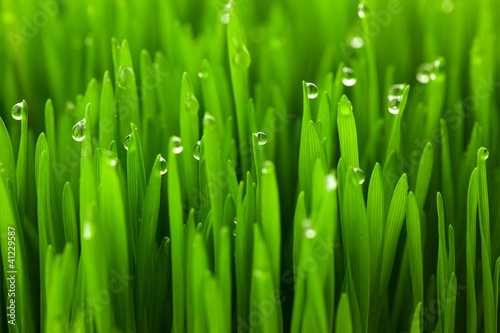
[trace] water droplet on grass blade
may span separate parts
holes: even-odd
[[[129,149],[131,134],[129,134],[129,136],[128,134],[124,140],[124,147],[127,151]]]
[[[84,239],[90,239],[92,236],[92,232],[90,222],[88,222],[88,221],[84,223],[83,232]]]
[[[393,114],[397,114],[399,113],[399,109],[401,102],[398,98],[395,98],[389,101],[389,103],[388,108],[389,112]]]
[[[309,98],[311,99],[315,99],[318,95],[318,87],[313,83],[308,83],[310,82],[306,83],[307,89],[307,93]]]
[[[199,109],[199,103],[195,96],[191,94],[187,97],[187,98],[185,102],[185,110],[190,113],[196,113]]]
[[[256,132],[258,133],[254,133],[254,134],[257,139],[259,145],[265,145],[267,142],[267,137],[265,133],[263,132]]]
[[[211,115],[207,113],[204,115],[203,122],[204,126],[211,129],[214,128],[215,124],[215,118]]]
[[[236,236],[236,230],[233,230],[233,236]]]
[[[306,238],[311,239],[315,237],[316,235],[316,230],[315,230],[311,228],[310,228],[306,230],[305,233]]]
[[[433,81],[435,79],[437,74],[440,73],[444,72],[445,68],[445,62],[444,58],[440,57],[432,63],[433,69],[433,70],[430,76]]]
[[[334,174],[329,174],[325,176],[324,182],[327,193],[331,192],[336,189],[337,189],[337,180]]]
[[[21,102],[19,102],[12,107],[11,112],[12,117],[16,120],[21,120],[22,118],[22,109],[23,103]]]
[[[266,174],[271,171],[273,171],[274,167],[273,163],[270,161],[266,161],[263,163],[262,174]]]
[[[237,45],[233,56],[233,65],[241,69],[247,69],[250,65],[251,61],[251,57],[246,45],[243,44]]]
[[[235,217],[234,220],[234,224],[237,224],[237,217]]]
[[[175,136],[174,138],[173,136],[173,146],[172,148],[174,153],[177,154],[181,153],[183,150],[182,141],[180,137]]]
[[[484,159],[487,160],[489,156],[489,152],[487,148],[483,147],[480,147],[482,148],[479,148],[479,152],[482,152],[483,154]]]
[[[162,157],[160,157],[160,163],[161,175],[163,175],[167,173],[168,168],[168,164],[166,160]]]
[[[72,130],[72,136],[75,141],[80,142],[84,140],[85,138],[85,136],[86,120],[84,119],[82,120],[76,124],[74,126]]]
[[[360,185],[364,183],[365,179],[365,174],[363,170],[359,168],[354,168],[354,173],[356,180]]]
[[[196,160],[200,160],[200,153],[201,147],[201,143],[199,140],[194,147],[193,151],[193,155]]]
[[[130,85],[133,80],[131,79],[134,77],[134,73],[132,68],[128,66],[120,66],[119,70],[118,79],[118,86],[123,89],[129,89]]]
[[[230,23],[229,22],[230,17],[229,13],[225,13],[223,14],[222,14],[220,19],[221,23],[226,24]]]
[[[355,72],[352,68],[348,67],[344,67],[343,70],[342,83],[346,86],[353,86],[356,82]]]
[[[388,107],[389,112],[393,114],[398,114],[399,112],[400,105],[403,97],[403,93],[405,88],[405,84],[394,84],[390,89],[388,95],[389,104]]]
[[[417,71],[416,78],[419,82],[425,84],[429,82],[431,78],[431,76],[433,69],[433,65],[429,63],[423,63],[417,67]]]
[[[369,9],[368,5],[365,1],[361,1],[358,5],[358,16],[363,19],[364,18],[369,14]]]

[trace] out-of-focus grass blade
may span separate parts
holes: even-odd
[[[64,229],[66,243],[72,244],[71,249],[73,253],[75,262],[77,262],[79,257],[79,249],[78,226],[76,216],[75,204],[73,192],[71,186],[71,185],[68,181],[64,187],[63,193],[62,204],[63,209],[62,214]]]
[[[407,221],[408,242],[410,270],[412,280],[413,296],[415,307],[419,304],[423,303],[424,293],[423,270],[423,259],[422,244],[421,229],[418,204],[414,195],[411,191],[408,196]]]
[[[204,105],[206,112],[213,115],[216,119],[220,120],[216,123],[217,131],[222,139],[224,136],[224,120],[220,102],[219,97],[219,93],[217,87],[217,83],[216,79],[215,74],[208,60],[204,59],[201,64],[200,72],[201,76],[201,87]]]
[[[449,282],[446,297],[446,303],[447,301],[445,316],[444,321],[444,333],[451,333],[455,332],[455,313],[456,307],[457,285],[457,280],[456,276],[454,272],[452,272]]]
[[[321,100],[318,114],[317,121],[322,121],[323,125],[323,129],[321,134],[320,139],[326,138],[326,156],[327,166],[331,167],[333,162],[332,158],[332,154],[333,150],[332,145],[334,144],[334,140],[332,131],[333,125],[332,127],[331,110],[331,105],[329,95],[327,91],[325,91],[322,96]]]
[[[298,197],[295,212],[294,218],[293,243],[293,265],[295,274],[296,274],[296,270],[299,266],[299,260],[301,251],[301,247],[303,235],[303,221],[307,218],[307,214],[304,197],[304,192],[301,192]]]
[[[123,138],[118,135],[117,120],[116,122],[117,116],[116,103],[114,95],[112,82],[108,70],[104,74],[100,99],[99,128],[99,146],[104,149],[107,149],[112,141],[122,142]]]
[[[16,189],[17,179],[16,175],[15,162],[11,139],[8,132],[3,120],[0,117],[0,160],[1,166],[4,171],[1,175],[3,176],[5,181],[10,183],[14,193],[17,193]]]
[[[453,180],[453,171],[451,163],[450,146],[450,142],[448,132],[448,128],[445,120],[441,119],[440,123],[441,139],[441,166],[442,188],[443,198],[445,203],[447,215],[448,220],[455,224],[455,194]],[[460,226],[456,224],[457,230],[461,230]]]
[[[220,310],[221,315],[223,316],[223,320],[220,324],[225,332],[231,332],[232,304],[232,286],[231,261],[232,257],[231,246],[231,239],[232,235],[231,230],[228,226],[222,226],[220,233],[220,252],[221,258],[219,258],[219,263],[217,275],[217,288],[220,293],[220,297],[222,302],[222,307]]]
[[[344,293],[342,293],[340,299],[337,312],[336,319],[336,324],[335,333],[353,333],[353,328],[349,300],[348,296]]]
[[[416,307],[413,316],[410,333],[420,333],[422,332],[421,327],[421,319],[422,315],[421,308],[422,304],[423,303],[419,302]]]

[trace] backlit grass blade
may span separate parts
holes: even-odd
[[[231,331],[232,305],[232,285],[231,260],[233,256],[231,254],[231,241],[232,233],[230,228],[226,226],[221,228],[220,234],[220,252],[221,258],[219,258],[219,263],[217,275],[217,290],[219,291],[222,304],[220,311],[221,316],[223,316],[222,321],[220,324],[224,331],[229,332]]]
[[[422,209],[425,207],[425,203],[427,196],[431,178],[432,174],[434,157],[434,150],[432,145],[429,141],[425,146],[425,147],[420,158],[417,175],[415,189],[415,197],[417,201],[417,205]]]
[[[400,101],[399,110],[396,116],[396,118],[393,124],[392,130],[389,141],[387,150],[388,154],[386,156],[388,157],[390,152],[395,151],[399,153],[401,149],[401,123],[403,115],[406,105],[410,88],[408,84],[403,91],[402,101]]]
[[[16,188],[17,181],[14,155],[12,147],[11,139],[8,132],[4,122],[2,118],[0,118],[0,159],[1,167],[5,171],[1,173],[7,183],[7,180],[11,185],[14,193],[17,193]],[[17,201],[17,195],[16,198]]]
[[[443,197],[446,208],[447,216],[450,221],[455,221],[455,193],[453,179],[453,171],[451,163],[450,146],[450,141],[448,133],[448,128],[444,119],[441,119],[440,124],[441,137],[442,143],[441,148],[441,166],[442,188]],[[461,230],[459,225],[456,224],[457,231]],[[455,225],[454,223],[451,224]]]
[[[416,307],[415,310],[411,324],[411,329],[410,333],[420,333],[422,332],[421,325],[422,314],[421,309],[422,304],[423,303],[419,302]]]
[[[201,64],[200,70],[201,76],[201,88],[203,97],[204,105],[206,112],[213,115],[215,118],[221,120],[216,123],[217,131],[222,139],[224,136],[224,132],[225,130],[223,121],[225,120],[222,113],[221,106],[215,73],[211,65],[207,59],[204,59]]]
[[[344,95],[343,95],[338,106],[337,121],[341,156],[343,157],[348,168],[358,168],[359,164],[358,145],[356,127],[352,105],[348,98]]]
[[[380,292],[382,296],[387,290],[395,258],[397,245],[399,241],[401,229],[405,218],[407,208],[408,188],[407,175],[403,174],[398,182],[393,194],[387,216],[385,226],[380,273]]]
[[[438,191],[437,196],[438,227],[438,249],[437,272],[436,277],[438,290],[448,290],[448,277],[451,273],[449,269],[449,262],[448,253],[446,245],[445,218],[444,208],[442,195]],[[444,315],[447,304],[443,299],[447,295],[438,293],[439,308],[438,317],[437,330],[442,331],[444,328]]]
[[[102,148],[108,148],[111,142],[114,140],[121,143],[124,138],[121,138],[118,134],[118,128],[116,120],[117,116],[116,105],[112,84],[109,72],[106,71],[103,78],[102,87],[100,98],[99,129],[99,146]]]
[[[183,205],[182,201],[181,188],[178,165],[178,155],[173,152],[174,144],[173,137],[170,140],[170,147],[168,155],[169,169],[167,173],[168,177],[168,190],[169,194],[168,199],[171,242],[172,253],[177,253],[172,258],[172,280],[173,302],[173,321],[172,332],[184,332],[185,328],[185,297],[186,293],[185,278],[186,280],[185,267],[185,239],[183,215],[182,209]]]
[[[477,310],[476,291],[475,287],[476,281],[476,234],[477,218],[478,196],[479,196],[478,189],[479,184],[478,179],[478,171],[476,167],[471,175],[469,184],[467,200],[467,221],[466,244],[466,251],[467,289],[467,333],[473,333],[477,332]]]
[[[407,221],[408,242],[410,270],[411,274],[413,291],[413,296],[415,307],[419,304],[423,303],[424,293],[423,270],[423,258],[422,243],[420,219],[419,214],[419,210],[416,199],[413,193],[411,191],[408,196]]]
[[[443,333],[450,333],[455,332],[455,315],[456,307],[457,285],[457,280],[456,276],[454,272],[452,272],[449,282],[446,297],[446,303],[447,301],[445,316],[444,329]]]
[[[321,120],[324,127],[322,133],[320,137],[321,139],[326,138],[326,155],[327,165],[331,167],[332,165],[332,154],[333,150],[332,146],[334,142],[333,139],[334,139],[332,131],[331,106],[330,99],[329,95],[327,91],[325,91],[322,96],[319,110],[318,114],[317,121]]]
[[[303,221],[307,218],[307,214],[304,197],[304,193],[302,191],[298,197],[294,216],[293,239],[293,261],[294,273],[299,266],[299,260],[301,251],[301,247],[303,235]]]
[[[28,136],[28,107],[26,101],[23,100],[22,104],[21,113],[21,134],[19,148],[19,152],[17,158],[16,170],[17,186],[17,202],[18,208],[21,224],[24,224],[24,219],[26,203],[26,188],[27,170]],[[55,152],[55,148],[53,151]]]
[[[77,262],[79,258],[79,244],[78,227],[76,215],[75,204],[74,197],[71,185],[68,181],[64,187],[62,201],[63,202],[62,207],[63,207],[62,216],[64,228],[65,238],[66,243],[72,244],[71,250],[73,254],[75,262]]]
[[[336,324],[335,333],[353,333],[353,328],[349,300],[348,296],[344,293],[342,293],[340,299],[337,312],[336,319]]]

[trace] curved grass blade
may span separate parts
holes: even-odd
[[[414,195],[411,191],[408,196],[407,221],[408,243],[410,269],[413,291],[413,297],[415,306],[424,302],[423,264],[423,257],[422,244],[421,229],[418,204]]]

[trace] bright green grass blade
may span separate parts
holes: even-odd
[[[159,135],[158,128],[155,124],[158,106],[157,105],[156,90],[158,83],[156,80],[157,76],[153,66],[152,59],[147,50],[142,50],[140,57],[140,86],[139,90],[141,98],[141,104],[143,131],[143,140],[149,143],[144,148],[146,159],[145,163],[148,170],[152,167],[154,152],[153,150],[155,146],[153,143],[155,142]]]
[[[227,29],[227,41],[229,65],[233,90],[233,94],[236,108],[239,145],[249,142],[249,129],[247,125],[248,121],[246,112],[248,100],[248,69],[251,63],[251,58],[248,50],[246,38],[242,23],[238,12],[233,3],[229,13],[229,21]],[[242,155],[241,159],[244,171],[249,169],[249,159]]]
[[[97,81],[94,79],[92,79],[87,86],[83,100],[83,104],[87,109],[90,103],[91,111],[88,115],[88,119],[86,119],[86,125],[85,132],[86,136],[91,135],[93,148],[97,147],[99,133],[99,129],[98,127],[99,123],[100,101],[99,91]],[[87,113],[85,113],[85,117],[87,117]]]
[[[353,328],[349,300],[348,296],[344,293],[342,293],[340,299],[337,312],[336,319],[336,324],[335,333],[353,333]]]
[[[307,214],[304,197],[304,193],[301,192],[298,198],[294,216],[293,243],[293,261],[294,273],[296,276],[296,271],[299,266],[299,260],[301,251],[301,247],[303,235],[303,221],[307,218]]]
[[[417,201],[417,204],[422,210],[425,206],[425,202],[428,194],[428,191],[432,174],[434,157],[434,150],[432,145],[429,141],[425,146],[425,147],[421,156],[420,159],[417,175],[415,189],[415,197]]]
[[[332,158],[332,154],[333,150],[332,146],[334,142],[333,139],[332,127],[331,110],[331,105],[329,95],[327,91],[325,91],[322,96],[321,100],[318,114],[317,121],[322,121],[324,127],[322,132],[320,136],[321,139],[326,138],[326,155],[327,164],[330,168],[333,162]]]
[[[19,147],[19,151],[17,159],[16,169],[17,189],[17,202],[21,225],[24,224],[24,219],[26,203],[26,189],[27,169],[28,137],[28,107],[26,101],[23,100],[22,104],[21,113],[21,135]],[[54,146],[54,153],[56,151]]]
[[[347,173],[345,188],[342,225],[342,230],[346,253],[347,263],[352,271],[353,283],[357,301],[359,305],[362,326],[365,331],[369,323],[368,322],[370,295],[370,263],[371,257],[370,253],[369,236],[365,205],[362,190],[357,177],[354,171],[351,168]]]
[[[298,176],[299,178],[299,191],[304,191],[306,197],[309,196],[309,192],[307,189],[307,180],[308,174],[306,170],[306,164],[309,161],[306,159],[307,141],[306,143],[308,125],[311,120],[311,112],[310,101],[308,95],[308,89],[306,81],[302,81],[303,101],[303,111],[301,127],[300,135],[299,154],[299,164],[298,168],[299,172]],[[308,202],[306,198],[306,203]]]
[[[193,317],[194,321],[193,325],[194,329],[194,332],[205,332],[208,325],[208,319],[205,313],[203,290],[203,280],[210,274],[208,266],[208,260],[202,234],[196,233],[194,237],[192,246],[193,248],[193,258],[192,263],[193,267],[192,272],[193,272],[192,285],[193,305],[196,316]],[[174,294],[175,296],[175,289]]]
[[[371,277],[371,285],[375,286],[379,286],[380,268],[384,238],[385,219],[386,215],[384,210],[385,206],[384,192],[382,182],[382,174],[380,165],[377,162],[370,177],[370,182],[368,191],[367,206],[367,218],[369,229],[370,250],[371,256],[371,265],[370,269]],[[378,298],[377,290],[376,288],[372,288],[371,296]]]
[[[348,98],[344,95],[343,95],[338,106],[337,121],[341,156],[344,158],[347,168],[359,168],[359,164],[358,145],[356,127],[352,105]]]
[[[16,193],[16,185],[17,181],[16,172],[15,166],[16,166],[10,137],[6,127],[2,118],[0,118],[0,165],[4,171],[2,175],[5,181],[10,183],[12,187],[14,193]]]
[[[75,202],[71,185],[68,181],[64,187],[62,201],[63,202],[62,207],[63,207],[62,216],[64,228],[65,238],[66,243],[72,244],[71,249],[73,253],[75,265],[79,258],[79,249],[78,226],[76,217]]]
[[[444,71],[441,71],[435,74],[435,79],[430,82],[431,84],[429,87],[429,93],[427,107],[427,115],[425,131],[425,137],[430,138],[432,137],[432,133],[435,129],[439,129],[439,123],[441,116],[445,97],[446,81],[446,75]],[[443,64],[444,59],[440,57],[437,61]]]
[[[449,252],[449,269],[451,272],[455,272],[455,263],[456,265],[455,258],[456,253],[455,248],[455,235],[453,226],[450,223],[449,228],[448,238]]]
[[[413,316],[410,333],[420,333],[422,332],[421,327],[421,319],[422,315],[421,308],[422,304],[423,303],[419,302],[416,307]]]
[[[448,277],[451,273],[449,269],[449,263],[448,252],[446,246],[445,219],[443,200],[441,193],[437,192],[438,230],[438,249],[437,272],[436,277],[438,290],[448,290]],[[441,331],[444,329],[444,322],[443,318],[446,307],[446,302],[443,300],[445,295],[438,293],[439,308],[438,317],[438,321],[436,330]]]
[[[185,243],[187,244],[185,253],[186,257],[186,321],[186,329],[191,332],[193,331],[194,317],[193,290],[192,286],[193,284],[193,246],[189,246],[189,244],[193,244],[194,237],[196,232],[194,212],[194,209],[191,209],[188,218],[185,229]]]
[[[136,126],[133,124],[129,124],[131,131],[127,153],[127,184],[129,221],[128,221],[130,236],[131,234],[131,244],[133,252],[133,258],[136,258],[138,232],[139,230],[139,220],[142,214],[143,204],[146,188],[146,179],[144,163],[141,143]]]
[[[496,313],[498,314],[499,310],[499,303],[500,283],[500,257],[498,257],[496,261],[494,274],[493,283],[494,290],[495,304]],[[498,315],[496,318],[496,325],[498,325]]]
[[[51,291],[47,293],[47,301],[50,305],[47,309],[45,328],[45,332],[65,332],[70,323],[70,311],[74,293],[76,279],[77,267],[76,257],[74,255],[73,245],[69,244],[65,246],[63,254],[59,254],[51,270],[46,270],[46,274],[51,276],[45,280],[50,284],[47,289]]]
[[[399,106],[399,110],[394,121],[388,145],[387,153],[386,157],[388,158],[390,153],[395,150],[398,154],[401,150],[401,145],[402,141],[401,136],[401,123],[403,115],[406,105],[410,88],[408,84],[404,89],[402,99]]]
[[[477,162],[479,189],[478,201],[480,234],[481,242],[482,276],[483,288],[484,327],[485,333],[495,332],[497,331],[496,326],[497,325],[496,312],[494,301],[493,290],[491,267],[491,254],[490,231],[489,203],[488,198],[488,191],[486,171],[486,154],[487,152],[485,148],[480,148],[477,153]]]
[[[473,333],[477,332],[477,308],[475,284],[476,276],[476,229],[477,223],[478,191],[478,171],[476,167],[471,175],[469,184],[467,200],[467,217],[466,248],[467,292],[467,317],[466,321],[467,325],[467,333]]]
[[[262,322],[258,327],[254,327],[251,331],[267,333],[278,332],[283,332],[282,323],[281,306],[273,302],[274,290],[278,290],[274,283],[272,263],[269,259],[272,257],[259,226],[255,223],[254,228],[254,233],[255,237],[254,244],[253,265],[251,279],[251,315],[255,311],[261,311],[261,308],[264,304],[270,307],[265,316],[262,316]]]
[[[220,233],[220,229],[222,226],[224,201],[227,196],[225,183],[214,181],[214,179],[218,179],[225,172],[221,157],[221,148],[219,139],[215,124],[219,121],[208,114],[205,114],[203,121],[204,143],[204,157],[206,160],[206,171],[208,182],[208,192],[210,196],[210,204],[213,220],[213,246],[215,250],[215,266],[217,271],[217,262],[219,257],[218,240]]]
[[[155,322],[156,328],[163,327],[171,327],[172,321],[172,290],[171,279],[172,275],[171,268],[171,253],[170,240],[168,237],[164,237],[159,247],[155,263],[155,287],[156,293],[153,294],[156,301],[155,314]]]
[[[204,59],[201,64],[200,70],[201,76],[201,87],[205,110],[210,114],[220,121],[216,123],[217,131],[221,138],[224,137],[224,133],[225,129],[223,125],[225,119],[222,112],[217,83],[214,71],[211,65],[208,60]]]
[[[118,134],[117,122],[116,121],[117,115],[116,104],[113,90],[113,86],[111,81],[109,72],[107,70],[104,74],[100,99],[99,128],[99,146],[104,149],[109,147],[110,143],[114,140],[121,143],[124,138],[121,138]]]
[[[455,313],[456,307],[457,285],[457,280],[456,276],[454,272],[452,272],[451,275],[448,286],[446,298],[446,303],[447,301],[444,323],[444,333],[451,333],[455,332]]]
[[[408,196],[407,221],[408,244],[410,269],[412,281],[413,292],[413,296],[415,307],[419,304],[423,303],[424,293],[423,270],[423,258],[422,243],[420,219],[419,214],[419,210],[416,199],[413,193],[411,191]]]
[[[397,246],[400,236],[401,229],[404,221],[407,208],[407,198],[408,184],[406,174],[403,174],[397,184],[392,197],[385,225],[384,237],[380,273],[380,292],[382,296],[387,290],[395,258]]]
[[[261,212],[261,224],[262,236],[267,246],[269,258],[271,278],[272,278],[274,288],[279,289],[280,287],[281,250],[281,239],[280,206],[278,186],[274,164],[270,161],[266,161],[262,170],[261,197],[261,202],[260,206]]]
[[[184,186],[188,198],[188,202],[191,207],[194,205],[194,201],[198,186],[198,164],[196,160],[189,149],[195,146],[199,139],[199,121],[198,117],[199,103],[195,96],[193,86],[187,73],[184,73],[182,79],[180,101],[180,107],[179,111],[180,117],[180,131],[182,139],[187,146],[188,151],[184,152],[183,157],[183,176],[185,184]]]
[[[152,323],[152,316],[154,309],[148,301],[155,292],[151,288],[154,284],[154,259],[157,252],[156,234],[160,205],[162,166],[162,156],[158,155],[153,167],[146,192],[139,231],[137,245],[137,266],[136,270],[137,278],[136,300],[140,313],[138,313],[138,327],[145,331],[148,330],[148,324]]]
[[[441,139],[442,146],[441,153],[441,166],[442,188],[443,197],[445,204],[447,208],[447,217],[454,225],[455,217],[455,194],[451,161],[450,148],[450,144],[448,132],[448,128],[444,119],[441,119],[440,123]],[[456,226],[458,231],[459,226],[458,223]]]
[[[22,332],[36,332],[36,321],[34,317],[33,300],[30,286],[28,266],[28,259],[24,240],[23,229],[20,223],[19,216],[16,208],[14,191],[13,193],[10,180],[4,179],[3,172],[0,176],[0,200],[2,203],[2,209],[0,209],[0,222],[1,230],[0,235],[2,247],[0,248],[2,258],[3,276],[4,278],[2,290],[5,291],[5,302],[10,301],[6,307],[15,307],[15,316],[6,315],[6,321],[15,320],[9,323],[9,332],[13,333]],[[0,122],[0,140],[5,142],[4,132],[2,130],[4,122]],[[15,284],[15,297],[12,297],[11,284]],[[14,247],[15,257],[12,259],[12,251],[11,247]],[[15,306],[10,305],[14,299]],[[0,155],[0,157],[5,157],[5,155]],[[14,166],[13,160],[11,166]],[[11,311],[9,308],[9,315]]]
[[[183,206],[181,192],[181,188],[178,165],[178,156],[174,151],[174,138],[170,138],[170,147],[168,157],[169,166],[168,175],[168,190],[169,216],[172,253],[176,253],[172,258],[172,279],[173,301],[173,321],[172,332],[184,332],[185,324],[185,287],[185,247],[186,249],[185,240],[184,225],[182,209]]]
[[[222,307],[220,309],[220,313],[223,317],[220,325],[224,332],[231,332],[232,304],[232,285],[231,262],[232,257],[231,248],[231,240],[232,234],[231,229],[227,226],[222,226],[220,233],[220,250],[219,254],[223,257],[219,258],[219,263],[217,275],[217,289],[219,292],[222,303]]]

